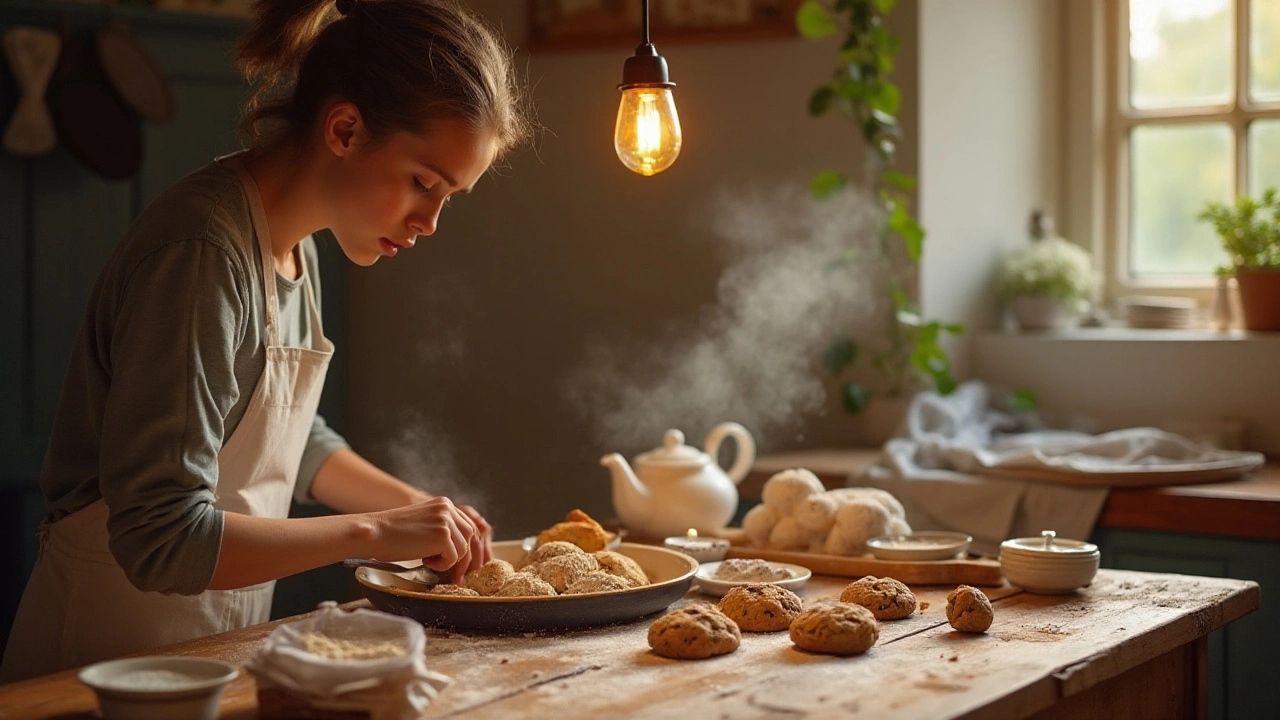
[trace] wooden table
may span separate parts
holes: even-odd
[[[1259,585],[1248,581],[1103,570],[1089,588],[1067,596],[1037,596],[1007,586],[989,591],[997,612],[991,631],[977,636],[952,632],[945,619],[946,587],[914,588],[925,609],[906,619],[881,623],[880,642],[865,655],[848,658],[808,654],[794,649],[786,633],[746,634],[737,652],[704,661],[674,661],[650,653],[645,637],[652,618],[601,629],[504,637],[429,631],[428,666],[454,678],[429,710],[429,717],[493,718],[754,718],[786,714],[800,717],[931,718],[1203,717],[1205,690],[1205,635],[1259,607]],[[0,718],[92,718],[94,695],[70,671],[0,687]],[[214,657],[240,664],[253,655],[276,622],[163,648],[155,653]],[[222,718],[253,718],[257,716],[254,681],[245,673],[229,686],[222,703]],[[813,577],[803,593],[806,604],[837,595],[848,579]],[[681,603],[711,601],[693,590]]]

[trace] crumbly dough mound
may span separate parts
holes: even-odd
[[[564,522],[558,523],[538,534],[537,541],[539,545],[557,541],[568,541],[589,553],[603,550],[612,538],[612,534],[607,531],[595,520],[578,508],[568,514]]]
[[[889,526],[890,516],[882,505],[869,498],[846,500],[836,511],[836,521],[826,539],[825,551],[830,554],[849,556],[867,553],[866,540],[886,534]]]
[[[960,585],[947,596],[946,614],[949,622],[954,629],[964,632],[981,633],[986,631],[992,624],[994,617],[993,605],[981,590],[967,585]]]
[[[752,632],[774,632],[788,629],[791,623],[802,611],[802,603],[795,593],[778,585],[766,583],[753,583],[732,588],[719,602],[719,609],[737,624],[741,630]]]
[[[892,493],[878,488],[862,487],[849,487],[847,488],[839,488],[828,491],[842,503],[849,500],[862,499],[869,499],[881,505],[891,517],[905,518],[905,512],[901,503]]]
[[[738,626],[714,606],[707,604],[696,604],[677,609],[655,620],[649,628],[648,643],[655,653],[664,657],[679,659],[700,659],[729,653],[737,649],[741,640],[741,632]]]
[[[766,547],[772,530],[778,519],[777,514],[768,506],[762,503],[750,509],[743,518],[743,528],[755,547]]]
[[[464,578],[465,586],[484,596],[492,596],[515,574],[515,570],[509,562],[499,559],[492,559],[481,567],[466,574]]]
[[[535,575],[524,573],[517,573],[504,584],[494,596],[501,597],[552,596],[557,595],[555,587]]]
[[[771,531],[768,542],[768,548],[783,550],[803,550],[809,546],[809,536],[798,524],[795,516],[785,516],[780,518]]]
[[[845,586],[840,598],[841,602],[854,604],[867,608],[877,619],[888,620],[905,618],[915,611],[917,604],[916,598],[906,585],[895,579],[887,577],[879,578],[872,576],[866,576]]]
[[[825,488],[817,477],[811,471],[801,468],[783,470],[771,476],[765,483],[762,489],[762,498],[764,503],[774,510],[779,518],[790,515],[797,504],[811,495],[824,492]]]
[[[566,587],[563,594],[568,595],[626,590],[635,586],[626,578],[600,570],[587,573]]]
[[[515,565],[515,569],[519,571],[530,565],[535,565],[553,557],[571,554],[583,554],[583,550],[573,543],[562,541],[553,541],[544,544],[540,544],[527,554]]]
[[[879,629],[875,618],[870,611],[859,605],[841,603],[818,605],[803,612],[791,622],[789,630],[790,638],[797,647],[812,652],[841,655],[851,655],[863,653],[875,644],[879,636]]]
[[[481,594],[474,589],[451,584],[440,584],[435,586],[428,593],[436,595],[475,597]]]
[[[798,525],[809,535],[810,539],[825,538],[836,521],[836,513],[839,503],[836,498],[828,493],[822,493],[809,496],[796,505],[793,513]]]
[[[557,556],[541,562],[538,568],[538,576],[555,588],[558,593],[563,593],[567,587],[588,573],[599,569],[599,565],[594,556],[582,553]]]
[[[645,572],[634,559],[620,553],[612,551],[598,551],[593,555],[599,564],[600,570],[628,581],[632,587],[647,586],[651,582]]]

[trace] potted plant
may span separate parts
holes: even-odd
[[[906,193],[915,186],[915,179],[892,169],[900,129],[897,117],[902,103],[898,87],[888,79],[900,41],[885,28],[885,19],[895,0],[805,0],[797,11],[797,26],[802,35],[813,40],[843,33],[834,74],[811,94],[807,110],[814,118],[836,112],[849,120],[866,149],[863,183],[883,202],[884,221],[873,258],[851,251],[839,262],[875,262],[883,299],[883,335],[858,339],[848,333],[832,338],[823,356],[824,366],[841,384],[842,404],[846,412],[874,418],[874,427],[863,427],[863,441],[875,444],[898,424],[893,416],[905,413],[905,397],[924,386],[947,395],[957,387],[949,356],[942,343],[943,335],[963,333],[963,325],[923,318],[910,290],[923,250],[925,232],[911,214]],[[810,188],[817,198],[831,196],[849,187],[850,179],[845,173],[825,170],[814,177]],[[874,394],[889,400],[887,414],[870,405],[874,396],[870,386],[859,380],[855,368],[860,357],[866,357],[881,377]]]
[[[1080,302],[1088,297],[1097,280],[1089,253],[1083,248],[1060,237],[1046,236],[1032,241],[1006,254],[1000,264],[996,280],[998,296],[1011,307],[1020,328],[1027,330],[1041,330],[1062,327],[1074,313]]]
[[[1233,206],[1210,201],[1197,218],[1212,224],[1230,258],[1232,267],[1221,270],[1235,275],[1237,281],[1246,330],[1259,331],[1280,331],[1280,194],[1275,187],[1265,190],[1259,202],[1247,196],[1238,196]]]

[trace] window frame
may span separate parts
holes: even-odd
[[[1129,271],[1130,131],[1137,126],[1218,122],[1226,124],[1231,130],[1234,155],[1234,194],[1247,192],[1248,174],[1248,127],[1253,120],[1280,118],[1280,102],[1253,102],[1248,95],[1249,44],[1248,39],[1251,0],[1230,0],[1234,16],[1233,96],[1229,103],[1161,109],[1137,109],[1129,106],[1129,0],[1094,0],[1092,11],[1094,20],[1095,47],[1101,45],[1101,63],[1096,63],[1092,73],[1100,88],[1103,121],[1102,172],[1093,175],[1103,181],[1101,242],[1094,241],[1095,257],[1101,258],[1100,269],[1104,274],[1105,297],[1111,301],[1128,294],[1178,295],[1195,297],[1203,307],[1211,300],[1215,279],[1210,275],[1199,278],[1168,276],[1131,277]],[[1101,24],[1101,43],[1095,41]]]

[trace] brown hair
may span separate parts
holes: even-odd
[[[337,18],[334,0],[254,0],[252,26],[235,51],[235,63],[255,86],[241,123],[241,133],[249,147],[306,132],[328,100],[338,98],[354,102],[375,142],[397,130],[419,133],[429,121],[446,118],[462,120],[478,131],[494,133],[499,157],[530,139],[536,125],[524,87],[517,79],[510,51],[480,17],[450,0],[341,0],[345,14]]]

